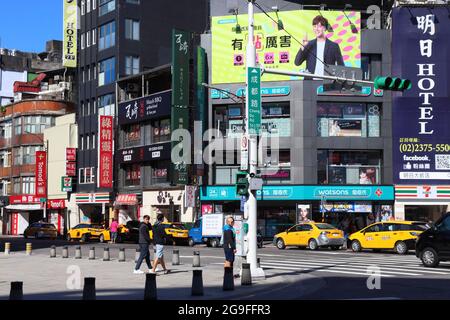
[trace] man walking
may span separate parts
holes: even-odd
[[[164,218],[164,214],[158,214],[157,221],[154,226],[153,231],[153,240],[156,247],[156,252],[153,264],[153,269],[149,273],[156,273],[156,268],[160,263],[163,268],[164,274],[171,272],[165,267],[164,254],[164,246],[166,237],[165,228],[163,224]]]
[[[143,274],[144,272],[140,270],[141,265],[144,259],[145,259],[147,265],[150,271],[151,267],[152,268],[151,264],[149,248],[150,242],[151,242],[149,233],[151,229],[150,216],[145,215],[142,222],[139,227],[139,241],[140,255],[135,267],[134,274]]]
[[[225,262],[224,267],[233,267],[234,259],[235,261],[236,245],[236,241],[234,227],[233,229],[234,223],[234,219],[233,217],[229,217],[228,216],[226,225],[224,226],[223,237],[223,245],[225,256]]]

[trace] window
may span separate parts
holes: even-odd
[[[171,137],[171,130],[170,119],[163,119],[161,120],[157,120],[152,123],[152,131],[153,129],[152,139],[153,143],[156,143],[170,141]]]
[[[85,15],[86,11],[86,0],[81,0],[81,14],[82,16]]]
[[[93,29],[92,32],[92,45],[95,45],[96,43],[97,33],[97,29]]]
[[[86,31],[86,47],[90,47],[91,45],[91,39],[90,41],[91,37],[91,34],[89,30],[87,33]]]
[[[115,45],[115,21],[113,21],[108,23],[101,26],[100,25],[99,38],[99,51],[102,50],[112,47]]]
[[[170,161],[165,160],[167,161],[160,161],[156,162],[152,168],[152,184],[165,183],[169,182],[168,168],[170,167]]]
[[[81,68],[82,80],[83,83],[85,83],[85,73],[84,68]]]
[[[92,3],[92,10],[95,10],[96,8],[96,4],[97,0],[93,0]]]
[[[140,40],[140,22],[136,20],[129,19],[125,19],[125,38],[131,40]]]
[[[21,192],[21,187],[20,178],[13,178],[13,193],[16,194],[20,194]]]
[[[80,168],[79,171],[78,180],[79,178],[79,184],[85,184],[85,177],[84,173],[85,169],[84,168]]]
[[[97,109],[96,99],[93,99],[92,102],[92,114],[96,114],[97,112],[96,108]]]
[[[126,3],[135,4],[140,4],[140,0],[126,0]]]
[[[381,169],[382,155],[381,151],[348,151],[326,150],[318,150],[318,184],[381,184]]]
[[[82,136],[80,137],[81,143],[80,142],[81,147],[81,150],[84,150],[84,136]]]
[[[86,12],[89,13],[91,10],[91,0],[86,0],[86,8],[87,6],[86,10],[87,8]]]
[[[261,169],[261,175],[264,184],[282,184],[290,181],[291,177],[291,169],[290,150],[280,150],[276,153],[272,153],[270,149],[263,153],[264,158],[262,161],[263,166]]]
[[[382,224],[376,224],[370,227],[365,229],[364,232],[380,232],[382,229]]]
[[[99,0],[99,16],[102,16],[106,14],[115,10],[115,0]]]
[[[380,137],[380,123],[381,109],[380,105],[374,104],[346,103],[319,103],[317,107],[317,124],[318,136],[323,137],[329,137],[333,136],[344,137]]]
[[[86,150],[89,150],[90,148],[90,136],[88,135],[86,135]]]
[[[90,68],[91,67],[87,66],[87,80],[90,81],[91,79],[91,75]]]
[[[109,59],[104,60],[99,63],[99,79],[98,77],[99,86],[101,86],[112,83],[115,81],[115,59],[114,57]]]
[[[32,164],[36,164],[35,159],[36,152],[41,150],[43,148],[39,146],[28,146],[26,147],[22,147],[23,153],[23,159],[22,164],[28,165]]]
[[[96,148],[96,135],[94,134],[92,134],[92,149],[95,150]]]
[[[114,94],[109,94],[98,97],[98,101],[99,115],[115,115],[115,98]]]
[[[382,62],[382,58],[380,54],[362,54],[361,59],[361,67],[363,74],[363,80],[374,80],[374,78],[378,75],[382,74],[381,70]]]
[[[11,137],[12,129],[12,125],[11,121],[7,121],[9,122],[4,122],[1,124],[0,125],[0,137],[4,139],[10,139]]]
[[[29,133],[38,134],[43,133],[45,129],[50,127],[54,125],[54,117],[48,116],[26,116],[24,117],[25,133]]]
[[[79,171],[79,184],[90,184],[95,183],[95,180],[94,167],[90,167],[86,168],[80,168]]]
[[[22,148],[18,147],[19,148],[14,148],[13,152],[14,158],[14,165],[22,165]]]
[[[85,35],[83,32],[81,35],[81,48],[82,50],[85,49]]]
[[[97,79],[97,67],[94,63],[93,68],[93,78],[94,80]]]
[[[125,59],[125,74],[128,75],[134,75],[139,73],[140,69],[140,59],[139,57],[131,56],[126,56]]]
[[[124,147],[130,147],[139,145],[141,141],[141,128],[140,124],[134,124],[124,127],[125,140],[124,138]]]
[[[22,132],[22,118],[20,117],[15,119],[14,120],[14,131],[15,135],[20,135]]]
[[[23,177],[22,180],[22,193],[32,195],[30,194],[35,194],[35,177]]]
[[[125,186],[136,186],[141,184],[141,166],[136,164],[131,165],[125,166]]]

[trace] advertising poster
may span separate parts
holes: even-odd
[[[359,184],[376,184],[377,179],[376,178],[376,168],[374,167],[363,167],[359,169]]]
[[[203,215],[202,220],[202,236],[221,236],[223,231],[223,228],[224,218],[222,214],[206,214],[208,215]]]
[[[211,204],[202,204],[201,209],[202,215],[209,214],[213,212],[213,205]]]
[[[265,68],[269,68],[293,71],[303,71],[307,70],[311,73],[323,74],[323,70],[310,52],[316,51],[316,36],[313,30],[313,20],[320,15],[318,11],[306,10],[278,11],[278,16],[282,20],[285,30],[288,30],[292,37],[283,30],[278,30],[277,24],[263,13],[255,13],[255,32],[254,41],[257,53],[256,62]],[[246,47],[248,36],[248,31],[246,27],[248,16],[244,15],[212,17],[212,84],[227,83],[244,83],[246,78],[245,68],[246,64]],[[333,33],[325,31],[324,36],[327,40],[325,46],[325,63],[331,65],[344,65],[348,67],[361,67],[360,32],[352,33],[351,22],[359,31],[361,22],[359,13],[352,11],[347,13],[348,21],[342,11],[325,11],[321,13],[333,29]],[[262,81],[274,81],[299,80],[299,77],[291,77],[267,74],[262,77]],[[243,26],[240,34],[235,31],[237,23]],[[293,38],[294,37],[306,47],[304,55],[299,52],[304,47]],[[277,19],[274,13],[272,18]]]
[[[297,224],[303,222],[307,222],[312,220],[312,215],[311,206],[309,205],[302,205],[298,204],[297,207]]]
[[[394,94],[392,111],[393,137],[393,184],[416,185],[426,184],[443,185],[449,184],[450,178],[450,98],[450,77],[450,22],[448,8],[443,7],[429,8],[413,8],[399,7],[393,9],[392,70],[393,74],[405,79],[411,79],[413,89]]]
[[[362,136],[362,121],[360,120],[330,120],[329,123],[329,137],[333,136],[360,137]]]

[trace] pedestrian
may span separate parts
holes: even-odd
[[[114,217],[110,226],[110,230],[112,243],[116,243],[118,232],[118,227],[119,225],[116,219]]]
[[[149,246],[151,242],[149,233],[152,228],[150,222],[150,216],[145,215],[139,227],[139,241],[140,255],[136,264],[134,272],[136,274],[143,274],[144,272],[140,270],[141,265],[145,258],[145,260],[149,270],[152,268],[151,263],[150,257]]]
[[[228,216],[226,225],[224,226],[223,233],[223,245],[225,256],[225,260],[224,267],[233,267],[234,259],[235,261],[236,245],[236,240],[234,227],[234,219],[233,217],[229,217]]]
[[[164,246],[166,238],[167,238],[164,225],[163,224],[164,218],[164,214],[158,214],[157,218],[157,222],[155,224],[153,228],[153,240],[156,247],[156,252],[154,260],[152,270],[148,272],[156,274],[156,268],[160,263],[163,268],[164,275],[170,272],[165,266],[164,255]]]

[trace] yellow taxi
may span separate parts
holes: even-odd
[[[307,247],[312,250],[316,250],[320,247],[329,247],[334,250],[338,250],[345,242],[344,233],[340,230],[331,225],[326,223],[306,222],[294,226],[283,232],[276,234],[273,241],[275,246],[279,249],[284,249],[288,246],[292,246]]]
[[[427,229],[426,222],[410,221],[387,221],[372,224],[361,230],[350,235],[348,239],[348,242],[354,252],[358,252],[364,249],[382,250],[384,249],[393,250],[399,254],[406,254],[410,250],[415,248],[415,243],[418,236]]]
[[[105,230],[102,226],[98,225],[86,224],[79,224],[73,228],[68,231],[67,238],[68,241],[79,240],[82,242],[88,242],[93,239],[99,239],[107,233],[109,236],[109,231]]]
[[[189,231],[185,228],[183,224],[179,223],[164,222],[162,224],[165,228],[166,235],[168,236],[167,238],[168,244],[180,244],[178,243],[186,244],[188,243],[189,233]],[[153,233],[154,232],[150,231],[150,238],[153,239]]]

